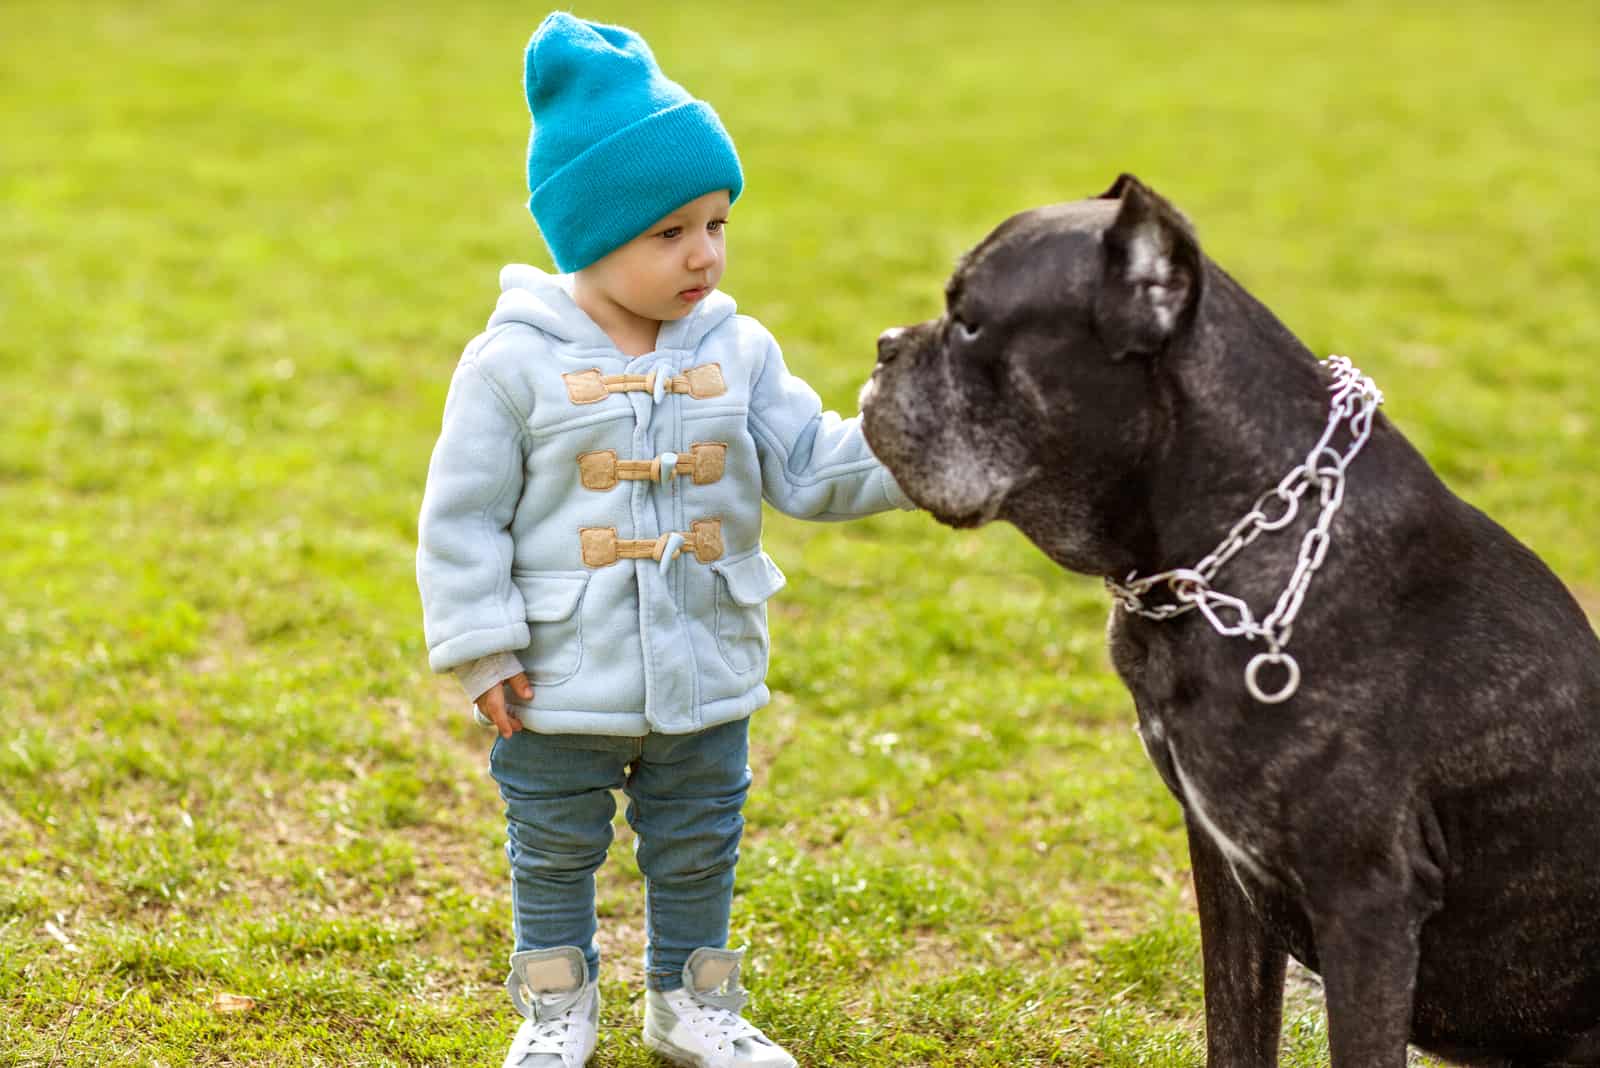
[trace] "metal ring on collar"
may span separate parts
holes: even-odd
[[[1263,704],[1276,704],[1285,701],[1295,693],[1300,681],[1300,669],[1295,659],[1287,653],[1279,651],[1259,654],[1251,659],[1245,671],[1245,685],[1252,697]],[[1279,690],[1269,694],[1261,689],[1257,676],[1264,663],[1284,664],[1288,674],[1287,680]]]

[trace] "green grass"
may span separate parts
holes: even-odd
[[[496,1065],[515,1018],[501,991],[509,912],[486,740],[449,686],[427,674],[412,569],[415,514],[451,365],[490,308],[501,263],[545,258],[523,205],[520,49],[542,11],[528,6],[7,2],[0,14],[0,658],[0,1065]],[[579,11],[643,29],[673,75],[716,104],[739,142],[749,181],[731,229],[730,291],[783,340],[791,365],[848,412],[881,328],[931,316],[953,258],[1014,210],[1100,192],[1120,170],[1134,170],[1192,214],[1207,248],[1317,350],[1348,353],[1386,389],[1389,411],[1453,485],[1541,552],[1593,608],[1600,600],[1595,444],[1600,423],[1596,15],[1577,0],[1564,4],[730,4],[718,9],[596,3]],[[1106,601],[1092,580],[1057,572],[1008,527],[955,535],[917,514],[837,527],[771,519],[767,542],[792,579],[773,609],[775,702],[758,715],[734,940],[752,944],[753,1015],[810,1065],[1189,1066],[1201,1060],[1198,942],[1178,811],[1142,758],[1101,644]],[[607,1004],[600,1067],[651,1064],[637,1039],[642,899],[625,827],[601,880]],[[1297,985],[1286,1021],[1286,1063],[1304,1068],[1327,1058],[1316,993]],[[243,1014],[213,1009],[222,992],[256,999]]]

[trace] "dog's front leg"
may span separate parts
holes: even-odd
[[[1403,889],[1377,885],[1341,892],[1331,907],[1313,910],[1312,927],[1326,995],[1332,1068],[1404,1068],[1413,1010],[1413,995],[1419,951],[1420,920]]]
[[[1287,952],[1270,940],[1223,855],[1203,829],[1188,821],[1188,835],[1202,939],[1208,1068],[1274,1068],[1277,1062]]]

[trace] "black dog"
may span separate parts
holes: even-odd
[[[1062,567],[1106,577],[1119,589],[1109,634],[1114,663],[1134,697],[1146,750],[1185,813],[1202,933],[1209,1061],[1213,1068],[1276,1064],[1287,951],[1323,976],[1334,1068],[1405,1065],[1407,1041],[1453,1060],[1506,1065],[1600,1064],[1600,643],[1578,603],[1533,552],[1448,490],[1393,425],[1370,410],[1377,396],[1353,371],[1330,374],[1266,308],[1201,252],[1186,219],[1135,179],[1125,175],[1101,198],[1026,211],[1004,223],[956,267],[943,318],[886,333],[862,401],[867,439],[912,498],[952,527],[1008,519]]]

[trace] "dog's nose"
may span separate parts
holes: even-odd
[[[896,347],[897,342],[907,331],[901,327],[893,327],[883,332],[878,339],[878,363],[885,364],[891,362],[898,354]]]

